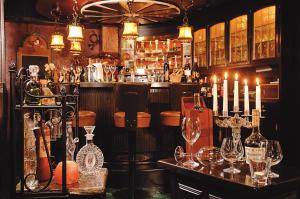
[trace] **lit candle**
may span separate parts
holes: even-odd
[[[256,84],[257,82],[256,91],[256,108],[259,112],[261,116],[261,90],[259,82],[259,78],[256,78]]]
[[[248,90],[247,79],[245,79],[244,82],[245,83],[244,88],[244,115],[249,115],[249,94]]]
[[[227,77],[228,75],[226,71],[225,73],[225,77],[223,85],[223,116],[228,116],[228,92]]]
[[[177,68],[177,56],[175,54],[175,68]]]
[[[234,87],[234,101],[233,110],[235,111],[239,111],[239,95],[238,90],[239,92],[238,85],[238,75],[236,72],[235,76]]]
[[[218,112],[218,106],[217,91],[217,86],[216,79],[216,75],[214,75],[213,78],[214,82],[213,89],[213,111],[216,116]]]

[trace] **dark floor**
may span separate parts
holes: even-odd
[[[141,195],[139,193],[140,197],[135,197],[138,199],[170,199],[170,194],[166,193],[163,193],[165,192],[160,189],[162,188],[156,187],[153,187],[149,188],[144,188],[143,187]],[[125,199],[127,194],[128,194],[126,189],[120,189],[112,188],[108,188],[107,191],[107,199]]]

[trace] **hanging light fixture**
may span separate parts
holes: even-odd
[[[60,15],[61,15],[61,11],[59,5],[59,3],[57,3],[55,8],[51,10],[51,14],[55,19],[55,32],[51,35],[51,39],[50,46],[54,51],[61,51],[64,47],[64,43],[63,34],[58,31],[57,23],[58,23]]]
[[[79,16],[78,15],[77,10],[78,12],[77,0],[73,0],[74,4],[73,5],[73,15],[72,13],[73,20],[72,24],[68,25],[68,40],[72,41],[76,41],[79,42],[83,41],[83,27],[79,24],[78,19]]]
[[[184,43],[188,43],[192,41],[193,38],[192,33],[192,26],[189,25],[188,20],[187,14],[187,10],[184,6],[184,10],[185,14],[184,12],[183,24],[177,28],[179,28],[179,34],[178,39]],[[193,1],[192,0],[192,5],[190,7],[193,5]],[[183,6],[182,2],[181,3]]]
[[[138,24],[134,19],[132,12],[132,4],[134,0],[127,0],[127,4],[129,9],[129,14],[131,15],[124,23],[124,28],[122,37],[125,39],[132,40],[138,38]]]
[[[71,53],[76,56],[76,55],[80,55],[82,51],[81,48],[81,43],[77,41],[71,41],[71,45],[70,52]]]

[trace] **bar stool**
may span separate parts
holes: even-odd
[[[169,102],[171,110],[168,110],[160,112],[160,120],[161,126],[165,127],[168,129],[173,131],[173,135],[175,132],[174,138],[174,142],[175,146],[178,145],[184,145],[183,139],[182,139],[180,131],[182,114],[181,111],[181,98],[184,97],[188,96],[192,96],[194,92],[199,92],[199,85],[191,84],[171,84],[170,87],[170,102]],[[160,150],[160,155],[162,151],[161,151],[163,140],[163,134],[161,133],[157,142],[159,146]],[[172,149],[168,150],[167,153],[171,153],[173,149],[175,147],[171,147]],[[169,155],[171,154],[166,154]]]
[[[117,112],[114,113],[114,121],[115,127],[124,128],[128,135],[128,151],[129,173],[129,199],[135,199],[135,184],[136,162],[136,133],[138,129],[142,128],[146,128],[150,127],[151,115],[145,111],[147,111],[148,97],[149,89],[147,85],[143,84],[130,84],[118,84],[116,87],[116,106]]]

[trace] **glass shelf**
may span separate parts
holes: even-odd
[[[276,8],[275,6],[271,6],[259,10],[254,13],[254,29],[253,50],[253,59],[255,60],[259,59],[263,59],[275,57],[275,30]]]

